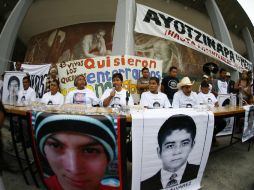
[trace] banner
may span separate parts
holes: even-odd
[[[26,73],[17,71],[5,71],[3,88],[2,101],[3,104],[7,104],[14,105],[17,103],[18,98],[18,94],[20,90],[23,90],[23,85],[22,81],[24,76],[26,76]]]
[[[75,89],[74,85],[74,81],[75,77],[81,74],[86,74],[87,86],[89,88],[95,92],[97,97],[100,97],[107,88],[112,88],[112,75],[115,73],[121,73],[123,76],[123,87],[131,93],[136,103],[138,102],[137,85],[137,81],[141,76],[141,68],[145,67],[149,68],[150,72],[150,76],[154,76],[161,79],[162,65],[162,61],[140,57],[123,55],[121,56],[112,56],[100,57],[84,59],[76,60],[57,64],[58,70],[58,74],[60,82],[61,93],[66,96],[69,91]]]
[[[232,49],[228,47],[213,37],[194,27],[185,22],[167,14],[152,8],[143,5],[137,4],[137,12],[135,28],[135,32],[156,36],[174,41],[181,44],[194,49],[200,52],[210,56],[218,60],[236,70],[240,72],[244,69],[251,70],[252,68],[252,63],[243,57]]]
[[[231,96],[230,94],[219,94],[217,97],[218,103],[220,107],[229,106],[236,106],[236,96],[235,94]],[[234,117],[227,117],[229,118],[224,118],[224,119],[226,122],[226,126],[221,132],[216,135],[217,136],[229,135],[232,134],[233,130],[234,121]],[[232,98],[232,103],[231,101]]]
[[[132,112],[132,147],[133,151],[132,178],[132,189],[139,190],[159,190],[157,189],[182,190],[194,190],[199,189],[202,177],[207,161],[211,145],[214,125],[214,117],[212,112],[197,112],[192,109],[160,109],[154,110],[145,110],[143,113],[135,111]]]
[[[254,136],[254,106],[245,106],[243,107],[245,110],[244,125],[242,138],[242,142],[244,142],[248,140]]]
[[[22,64],[23,72],[28,73],[30,76],[31,83],[30,87],[34,89],[36,93],[36,98],[40,100],[45,92],[46,88],[46,79],[48,75],[49,69],[51,65],[52,64],[34,65],[26,64]]]
[[[65,189],[103,189],[122,190],[121,178],[121,157],[117,155],[120,150],[119,144],[120,128],[120,118],[107,115],[74,115],[39,112],[32,112],[32,126],[33,134],[32,138],[37,160],[44,182],[48,189],[54,190]]]

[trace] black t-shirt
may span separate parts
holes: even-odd
[[[168,98],[169,99],[173,99],[174,93],[178,91],[177,87],[177,83],[180,81],[178,79],[174,77],[166,76],[164,79],[163,77],[162,84],[164,87],[164,91],[166,94]]]

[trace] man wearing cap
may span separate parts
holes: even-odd
[[[108,164],[116,158],[116,135],[114,127],[113,118],[102,116],[95,116],[91,117],[87,116],[44,113],[35,113],[35,126],[34,124],[36,142],[40,153],[44,162],[49,165],[49,169],[46,172],[46,167],[43,168],[45,173],[45,182],[48,188],[54,190],[115,190],[119,189],[119,182],[115,177],[111,179],[118,182],[111,185],[110,181],[102,180],[105,174]]]
[[[141,190],[149,190],[170,189],[177,185],[187,182],[196,178],[198,174],[199,169],[199,165],[190,164],[188,160],[190,154],[195,144],[196,130],[196,125],[194,121],[190,116],[182,114],[178,114],[170,117],[165,121],[159,130],[157,139],[158,141],[157,154],[162,163],[162,167],[156,174],[149,178],[141,182]]]
[[[209,78],[207,75],[203,75],[202,77],[202,81],[201,82],[205,81],[208,82]],[[209,82],[209,92],[211,92],[212,88],[212,86]],[[201,84],[199,87],[199,92],[201,92]]]
[[[226,80],[226,70],[223,68],[221,68],[219,72],[219,78],[214,80],[213,83],[212,93],[217,97],[220,94],[227,94],[228,92],[228,84]]]
[[[231,80],[231,74],[228,72],[226,72],[226,79],[228,83],[228,93],[235,93],[234,87],[235,85],[235,81]]]
[[[184,77],[177,86],[179,90],[174,94],[173,102],[172,104],[173,108],[191,108],[197,105],[198,105],[199,101],[198,102],[198,97],[196,93],[192,91],[192,87],[193,83],[190,81],[189,77]]]

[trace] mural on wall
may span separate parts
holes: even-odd
[[[95,23],[85,23],[74,25],[64,27],[52,30],[35,36],[30,39],[27,52],[25,58],[25,62],[28,62],[34,64],[51,63],[55,63],[73,60],[79,59],[88,58],[99,56],[110,55],[112,50],[112,46],[114,23],[112,22],[97,22]]]
[[[145,34],[135,33],[135,53],[136,55],[145,57],[152,58],[163,61],[162,67],[162,71],[165,76],[171,66],[176,66],[179,70],[178,74],[181,76],[187,76],[191,77],[195,79],[200,79],[203,74],[203,70],[202,69],[204,64],[208,62],[213,62],[219,65],[221,64],[219,62],[208,56],[190,48],[170,40],[165,39]]]

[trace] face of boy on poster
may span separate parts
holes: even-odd
[[[194,140],[192,139],[191,134],[184,129],[180,130],[176,130],[171,133],[171,135],[167,136],[163,141],[162,146],[157,148],[157,151],[158,155],[162,162],[163,169],[172,172],[174,172],[181,168],[187,161],[189,155],[192,149],[194,144]]]
[[[103,190],[107,185],[101,183],[110,162],[115,159],[116,141],[116,136],[113,121],[108,117],[102,116],[94,117],[75,115],[64,115],[41,113],[35,121],[35,125],[36,141],[40,150],[40,152],[44,158],[46,163],[48,163],[53,174],[44,178],[46,184],[49,189],[58,190]]]
[[[97,189],[100,182],[104,175],[106,169],[109,162],[105,152],[103,146],[94,139],[88,136],[76,133],[58,133],[48,138],[45,144],[45,149],[44,147],[45,154],[51,168],[54,172],[57,177],[59,182],[64,189],[73,190],[80,189],[84,190],[86,189],[88,190]]]

